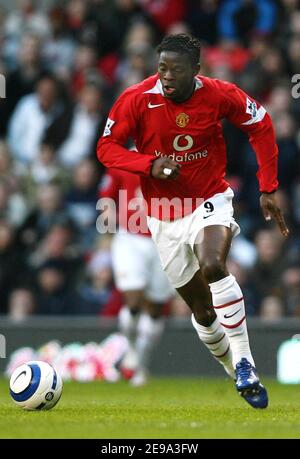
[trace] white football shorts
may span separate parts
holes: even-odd
[[[146,298],[154,302],[163,303],[166,301],[175,293],[169,282],[167,277],[162,268],[157,249],[151,237],[147,237],[142,235],[129,233],[117,233],[114,237],[112,243],[112,262],[116,285],[120,291],[140,290],[144,290]]]
[[[223,225],[232,229],[233,236],[239,235],[240,230],[239,226],[233,217],[233,212],[232,199],[234,194],[231,188],[227,188],[225,192],[216,194],[202,203],[193,213],[188,215],[183,218],[172,221],[161,221],[153,217],[147,217],[147,222],[153,238],[158,250],[163,269],[166,273],[171,284],[175,288],[181,287],[188,283],[199,269],[199,263],[194,251],[194,247],[195,243],[201,243],[201,238],[203,234],[202,229],[208,226],[217,225]]]

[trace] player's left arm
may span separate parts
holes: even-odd
[[[266,220],[275,219],[283,236],[287,237],[289,233],[284,217],[277,200],[278,178],[278,151],[273,124],[270,115],[265,111],[264,107],[233,84],[222,82],[222,117],[224,117],[248,134],[250,143],[254,149],[259,167],[258,169],[257,176],[259,183],[259,188],[261,193],[260,202],[263,214]]]

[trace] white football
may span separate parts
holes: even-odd
[[[60,376],[54,368],[48,363],[41,361],[30,361],[15,369],[10,378],[10,394],[14,402],[19,406],[25,410],[49,410],[55,406],[61,397],[63,384]]]

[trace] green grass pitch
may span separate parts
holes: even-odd
[[[103,382],[85,383],[65,383],[62,397],[59,403],[51,412],[24,412],[13,403],[8,393],[8,381],[0,379],[0,438],[130,438],[134,439],[143,438],[147,439],[156,438],[166,439],[211,438],[300,438],[300,387],[296,385],[281,385],[274,381],[264,379],[269,392],[270,404],[266,410],[254,410],[237,394],[231,381],[219,379],[183,378],[154,378],[148,385],[140,388],[132,388],[125,382],[111,384]]]

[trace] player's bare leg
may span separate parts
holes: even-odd
[[[209,350],[216,360],[223,365],[227,373],[233,378],[236,376],[232,364],[231,350],[228,338],[223,328],[220,324],[218,319],[212,306],[212,297],[207,283],[199,270],[195,274],[191,280],[184,286],[176,289],[178,292],[189,306],[193,313],[192,316],[192,323],[200,339]]]
[[[204,228],[200,243],[195,244],[194,250],[199,261],[201,272],[209,286],[212,296],[213,306],[221,324],[224,328],[229,339],[232,352],[232,359],[233,365],[236,371],[236,386],[238,390],[253,407],[265,408],[268,403],[266,391],[260,383],[256,373],[254,361],[250,349],[246,321],[245,306],[242,292],[234,276],[229,273],[226,266],[226,260],[231,245],[232,235],[230,228],[222,225],[212,225]],[[257,390],[260,394],[255,396]]]

